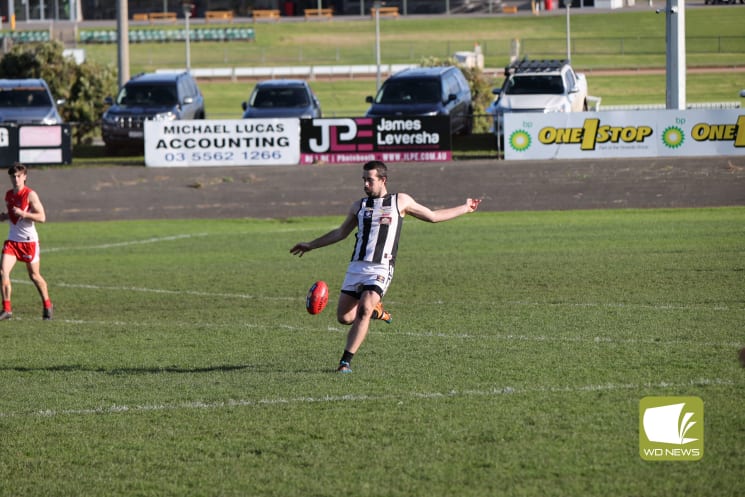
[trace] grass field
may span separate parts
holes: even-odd
[[[482,17],[440,16],[404,18],[382,21],[380,27],[381,63],[417,63],[425,57],[450,58],[456,51],[471,50],[477,42],[482,46],[486,67],[502,67],[509,62],[513,41],[518,40],[524,53],[533,58],[563,58],[566,54],[566,19],[562,11],[551,15],[531,16],[486,16]],[[358,20],[340,17],[331,22],[288,22],[247,24],[255,29],[256,42],[202,42],[190,44],[191,63],[194,68],[346,64],[375,64],[375,24],[371,19]],[[570,24],[574,64],[580,69],[665,67],[665,17],[650,9],[599,13],[589,9],[573,11]],[[725,5],[686,9],[687,64],[691,66],[742,65],[742,54],[745,49],[742,26],[745,19],[745,9]],[[183,68],[185,63],[184,43],[142,43],[129,46],[132,74],[163,68]],[[98,45],[85,45],[88,58],[105,64],[117,60],[117,50],[114,44]]]
[[[394,281],[386,302],[395,319],[391,325],[376,323],[347,376],[332,372],[343,348],[346,329],[333,320],[336,297],[352,240],[295,258],[287,253],[292,244],[315,237],[338,224],[340,218],[69,223],[42,225],[43,269],[57,310],[54,321],[42,322],[39,300],[21,268],[14,270],[14,319],[0,324],[0,496],[346,496],[740,496],[745,468],[745,371],[736,363],[737,350],[745,344],[742,326],[745,313],[743,208],[479,213],[437,226],[407,220]],[[705,401],[705,455],[700,462],[647,463],[639,458],[639,400],[649,395],[696,395]],[[328,281],[334,298],[324,313],[311,317],[303,308],[306,288],[317,279]]]

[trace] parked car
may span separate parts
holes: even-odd
[[[0,84],[0,122],[4,123],[27,124],[42,124],[49,125],[62,123],[62,119],[56,106],[65,103],[64,99],[54,100],[46,82],[42,79],[1,79]]]
[[[522,60],[505,67],[505,79],[501,88],[497,88],[492,91],[497,97],[487,112],[494,115],[494,130],[498,137],[502,135],[504,114],[515,112],[538,112],[542,113],[559,112],[579,112],[587,110],[588,85],[584,74],[575,72],[567,60]]]
[[[473,127],[473,109],[471,92],[468,82],[460,69],[454,66],[444,66],[442,67],[422,67],[405,69],[389,77],[383,84],[375,97],[369,96],[365,100],[372,105],[366,113],[366,117],[409,116],[432,116],[441,115],[450,116],[451,134],[470,134]]]
[[[322,117],[321,105],[317,98],[306,81],[290,79],[280,79],[263,81],[256,84],[250,96],[249,100],[242,103],[242,107],[244,111],[243,118],[282,118],[286,117],[309,118],[318,118]]]
[[[115,150],[119,148],[136,146],[141,148],[144,144],[144,121],[149,120],[170,120],[205,119],[205,105],[203,96],[194,78],[187,72],[179,73],[143,73],[132,78],[120,90],[115,100],[107,96],[106,103],[112,106],[104,112],[102,119],[102,137],[108,150]]]

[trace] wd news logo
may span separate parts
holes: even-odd
[[[703,401],[697,397],[645,397],[640,401],[639,424],[639,437],[640,455],[642,459],[650,461],[693,461],[701,459],[704,453],[704,416]]]

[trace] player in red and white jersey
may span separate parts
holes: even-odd
[[[381,161],[370,161],[363,166],[364,190],[367,196],[352,205],[345,219],[339,227],[312,241],[298,243],[289,250],[294,255],[302,256],[306,252],[342,241],[357,228],[355,248],[342,287],[337,308],[337,318],[340,323],[350,325],[346,346],[337,370],[344,373],[351,372],[350,362],[365,338],[372,318],[391,322],[390,314],[383,309],[382,298],[387,290],[392,278],[400,233],[404,217],[410,215],[421,220],[434,223],[449,220],[474,211],[479,207],[480,199],[467,198],[465,203],[455,207],[433,210],[418,203],[406,193],[389,194],[387,190],[387,166]]]
[[[0,320],[12,319],[11,295],[12,291],[10,274],[17,261],[21,261],[26,264],[29,276],[40,295],[43,305],[43,319],[47,320],[52,318],[53,312],[53,306],[48,293],[47,283],[40,273],[40,257],[39,240],[35,225],[36,221],[43,224],[46,220],[44,208],[37,193],[26,186],[27,174],[27,167],[20,163],[16,163],[7,170],[13,187],[6,192],[5,199],[7,211],[0,213],[0,221],[9,221],[10,226],[8,238],[4,243],[0,260],[0,282],[2,293],[2,312],[0,312]]]

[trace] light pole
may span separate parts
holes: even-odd
[[[377,69],[376,74],[376,92],[380,89],[381,85],[381,64],[380,41],[380,10],[381,2],[377,1],[373,3],[373,7],[375,10],[375,29],[376,51],[376,65]]]
[[[565,0],[566,12],[566,45],[567,61],[571,61],[571,43],[570,20],[570,14],[571,0]]]
[[[192,3],[184,3],[182,4],[185,21],[185,39],[186,61],[186,68],[187,72],[190,72],[190,25],[189,21],[191,16],[192,7]]]
[[[118,76],[118,87],[120,90],[130,78],[129,42],[128,37],[129,28],[128,21],[128,0],[117,0],[117,30]]]
[[[667,0],[666,7],[666,109],[686,110],[686,55],[685,32],[685,0]]]

